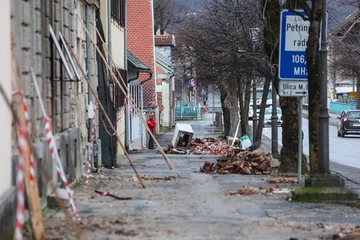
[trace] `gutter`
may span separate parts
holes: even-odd
[[[91,58],[90,60],[91,53],[90,44],[90,40],[88,35],[86,35],[86,45],[87,57],[86,61],[87,73],[87,77],[91,85],[92,84],[91,71],[92,73],[91,66]],[[86,27],[90,33],[91,30],[90,27],[90,19],[89,21],[90,15],[90,8],[89,4],[86,4],[85,10],[86,20]],[[91,106],[92,108],[92,92],[90,91],[90,87],[88,87],[88,104],[89,110]],[[89,121],[88,136],[90,140],[92,133],[92,129],[93,119],[89,117]],[[91,170],[96,173],[98,170],[94,165],[94,152],[92,152],[91,163]],[[92,150],[94,149],[93,147]]]

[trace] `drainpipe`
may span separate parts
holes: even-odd
[[[108,63],[110,67],[110,70],[112,66],[111,57],[112,47],[111,42],[112,44],[111,39],[112,35],[111,34],[111,0],[108,0],[108,16],[107,20],[108,24],[107,23],[108,27]],[[111,77],[111,74],[110,75]]]
[[[152,72],[149,72],[149,77],[140,83],[140,92],[141,90],[140,96],[141,102],[140,107],[142,117],[143,115],[144,107],[143,90],[144,86],[143,84],[148,81],[152,79]],[[146,128],[142,123],[141,125],[141,143],[143,148],[146,148]]]
[[[92,72],[91,59],[90,41],[89,36],[86,36],[86,45],[87,57],[86,62],[87,70],[87,77],[91,86],[92,83],[91,72]],[[86,27],[90,33],[91,30],[90,27],[90,8],[89,4],[86,4],[85,12],[86,18]],[[90,87],[88,87],[88,110],[92,109],[92,93]],[[89,117],[89,127],[88,132],[89,140],[92,133],[92,127],[93,119]],[[92,171],[93,172],[97,172],[98,169],[95,168],[94,163],[94,154],[92,153],[91,165]]]
[[[107,41],[108,45],[108,63],[110,70],[109,69],[108,79],[109,77],[108,81],[111,82],[112,74],[111,75],[112,67],[111,55],[112,53],[112,39],[111,22],[111,0],[108,0],[108,7],[107,12],[108,10],[107,19],[107,25],[108,37]],[[108,86],[110,89],[110,96],[112,96],[113,90],[113,84],[109,83]]]
[[[171,130],[172,126],[172,109],[173,111],[172,106],[172,84],[174,76],[174,74],[172,74],[169,79],[169,126]]]
[[[130,148],[127,150],[131,151],[132,149],[132,135],[130,123],[131,123],[130,111],[128,110],[131,108],[130,99],[127,104],[126,109],[127,109],[126,120],[126,134],[125,136],[128,148]],[[133,78],[131,78],[127,79],[127,88],[130,91],[131,88],[130,83],[135,80],[138,80],[140,72],[137,72],[136,76]]]

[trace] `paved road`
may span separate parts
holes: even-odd
[[[338,138],[337,133],[336,125],[338,121],[336,117],[340,115],[337,114],[329,113],[330,116],[329,121],[329,147],[330,169],[332,173],[341,175],[346,181],[347,186],[348,186],[360,193],[360,162],[356,156],[360,156],[360,148],[358,147],[360,142],[360,136],[356,136],[350,135],[343,138]],[[303,149],[304,154],[308,156],[309,151],[308,128],[308,124],[307,113],[308,112],[304,111],[302,125],[303,130],[305,135],[303,143],[304,144]],[[271,137],[271,128],[264,128],[263,135],[269,138]],[[282,128],[278,127],[278,134],[279,144],[281,147],[282,139]]]

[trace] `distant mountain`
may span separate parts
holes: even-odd
[[[327,3],[327,7],[329,16],[328,21],[328,30],[330,30],[340,23],[352,13],[358,9],[360,5],[355,1],[333,0],[328,0]],[[198,10],[202,3],[202,0],[179,0],[180,3],[186,7],[194,10]],[[283,2],[286,0],[280,0]]]

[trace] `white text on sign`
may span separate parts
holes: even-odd
[[[305,55],[300,55],[296,54],[292,55],[292,63],[298,65],[294,66],[294,73],[293,71],[294,76],[306,76],[308,75],[306,63],[307,63]],[[297,64],[302,64],[305,66],[300,66]]]

